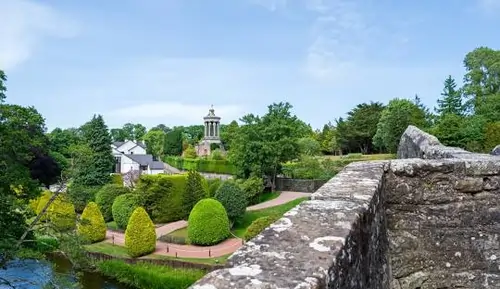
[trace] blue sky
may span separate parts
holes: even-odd
[[[499,49],[500,0],[424,0],[418,1],[362,0],[112,0],[107,1],[27,0],[0,0],[0,66],[8,75],[8,102],[35,106],[45,117],[48,128],[78,126],[91,118],[94,113],[103,114],[110,128],[129,122],[139,122],[149,127],[162,123],[167,125],[198,124],[212,103],[225,123],[248,113],[264,113],[269,103],[289,100],[298,116],[316,128],[343,115],[358,103],[373,101],[386,102],[393,97],[413,97],[417,92],[426,104],[433,106],[442,89],[442,82],[449,73],[460,82],[464,72],[462,62],[465,54],[479,45]]]

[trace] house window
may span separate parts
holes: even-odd
[[[141,165],[140,168],[142,170],[147,170],[147,165]]]
[[[133,154],[133,151],[131,151],[130,154]]]

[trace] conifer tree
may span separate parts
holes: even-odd
[[[458,89],[454,79],[449,75],[444,82],[444,86],[443,91],[441,94],[441,98],[437,100],[438,105],[435,111],[441,116],[448,114],[454,114],[459,116],[463,116],[465,112],[464,106],[461,93]]]
[[[191,170],[188,174],[186,185],[183,197],[183,207],[184,215],[187,219],[192,209],[196,204],[199,201],[207,196],[207,193],[204,188],[202,182],[202,177],[197,171]]]

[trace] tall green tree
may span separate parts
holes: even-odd
[[[390,101],[386,108],[383,111],[377,126],[377,131],[373,139],[374,145],[378,147],[383,148],[392,153],[396,152],[398,147],[401,136],[406,128],[410,125],[414,125],[421,128],[426,127],[427,123],[425,112],[413,102],[407,99],[399,99],[397,98]]]
[[[220,137],[221,135],[221,141],[223,145],[226,150],[230,150],[231,148],[231,142],[237,132],[239,128],[237,121],[233,120],[230,124],[223,126],[221,126]]]
[[[6,94],[5,94],[7,90],[5,83],[7,80],[6,73],[5,75],[4,71],[0,70],[0,103],[3,103],[6,98]]]
[[[437,106],[435,109],[436,113],[437,113],[441,116],[448,114],[453,114],[459,116],[465,115],[465,108],[463,102],[461,90],[457,88],[457,86],[455,81],[450,74],[444,82],[444,87],[441,93],[441,97],[437,101]]]
[[[335,126],[329,122],[328,123],[324,125],[322,130],[316,132],[316,138],[317,140],[320,144],[320,149],[322,153],[331,155],[332,154],[339,150],[337,139],[337,135]]]
[[[74,182],[81,185],[90,186],[101,186],[110,182],[110,174],[112,171],[115,160],[112,154],[111,143],[111,137],[103,118],[101,115],[94,115],[91,121],[85,124],[85,132],[84,137],[88,146],[92,152],[92,162],[88,167],[82,168],[75,177]]]
[[[304,136],[304,123],[291,113],[292,105],[286,102],[269,104],[267,113],[261,117],[250,114],[244,116],[241,120],[243,124],[238,131],[231,145],[232,146],[229,157],[232,162],[236,167],[238,176],[245,178],[253,175],[258,177],[267,176],[272,183],[274,189],[274,183],[276,175],[281,172],[281,164],[288,161],[295,159],[299,156],[300,150],[298,143],[298,139]]]
[[[203,177],[197,172],[192,170],[188,172],[185,190],[183,196],[183,206],[184,218],[187,218],[195,205],[202,199],[207,197],[207,193],[203,187],[202,182]]]
[[[147,132],[147,133],[143,138],[146,144],[147,149],[147,153],[151,154],[158,157],[163,156],[164,152],[165,133],[163,130],[156,130],[152,129]]]
[[[164,144],[164,150],[163,150],[165,155],[175,156],[179,156],[182,155],[183,147],[183,130],[177,128],[166,134]]]
[[[72,146],[83,143],[83,139],[81,135],[77,129],[73,128],[64,129],[58,128],[53,129],[48,135],[50,143],[50,150],[61,154],[67,158],[71,158],[72,152],[70,149]]]
[[[127,139],[129,139],[128,136],[125,131],[121,128],[114,128],[110,129],[110,134],[113,142],[123,142]]]

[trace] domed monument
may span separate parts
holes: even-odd
[[[215,115],[213,104],[210,109],[208,114],[203,118],[204,122],[204,138],[200,142],[195,148],[198,156],[207,156],[211,154],[212,148],[217,147],[224,151],[220,137],[220,122],[221,118]]]

